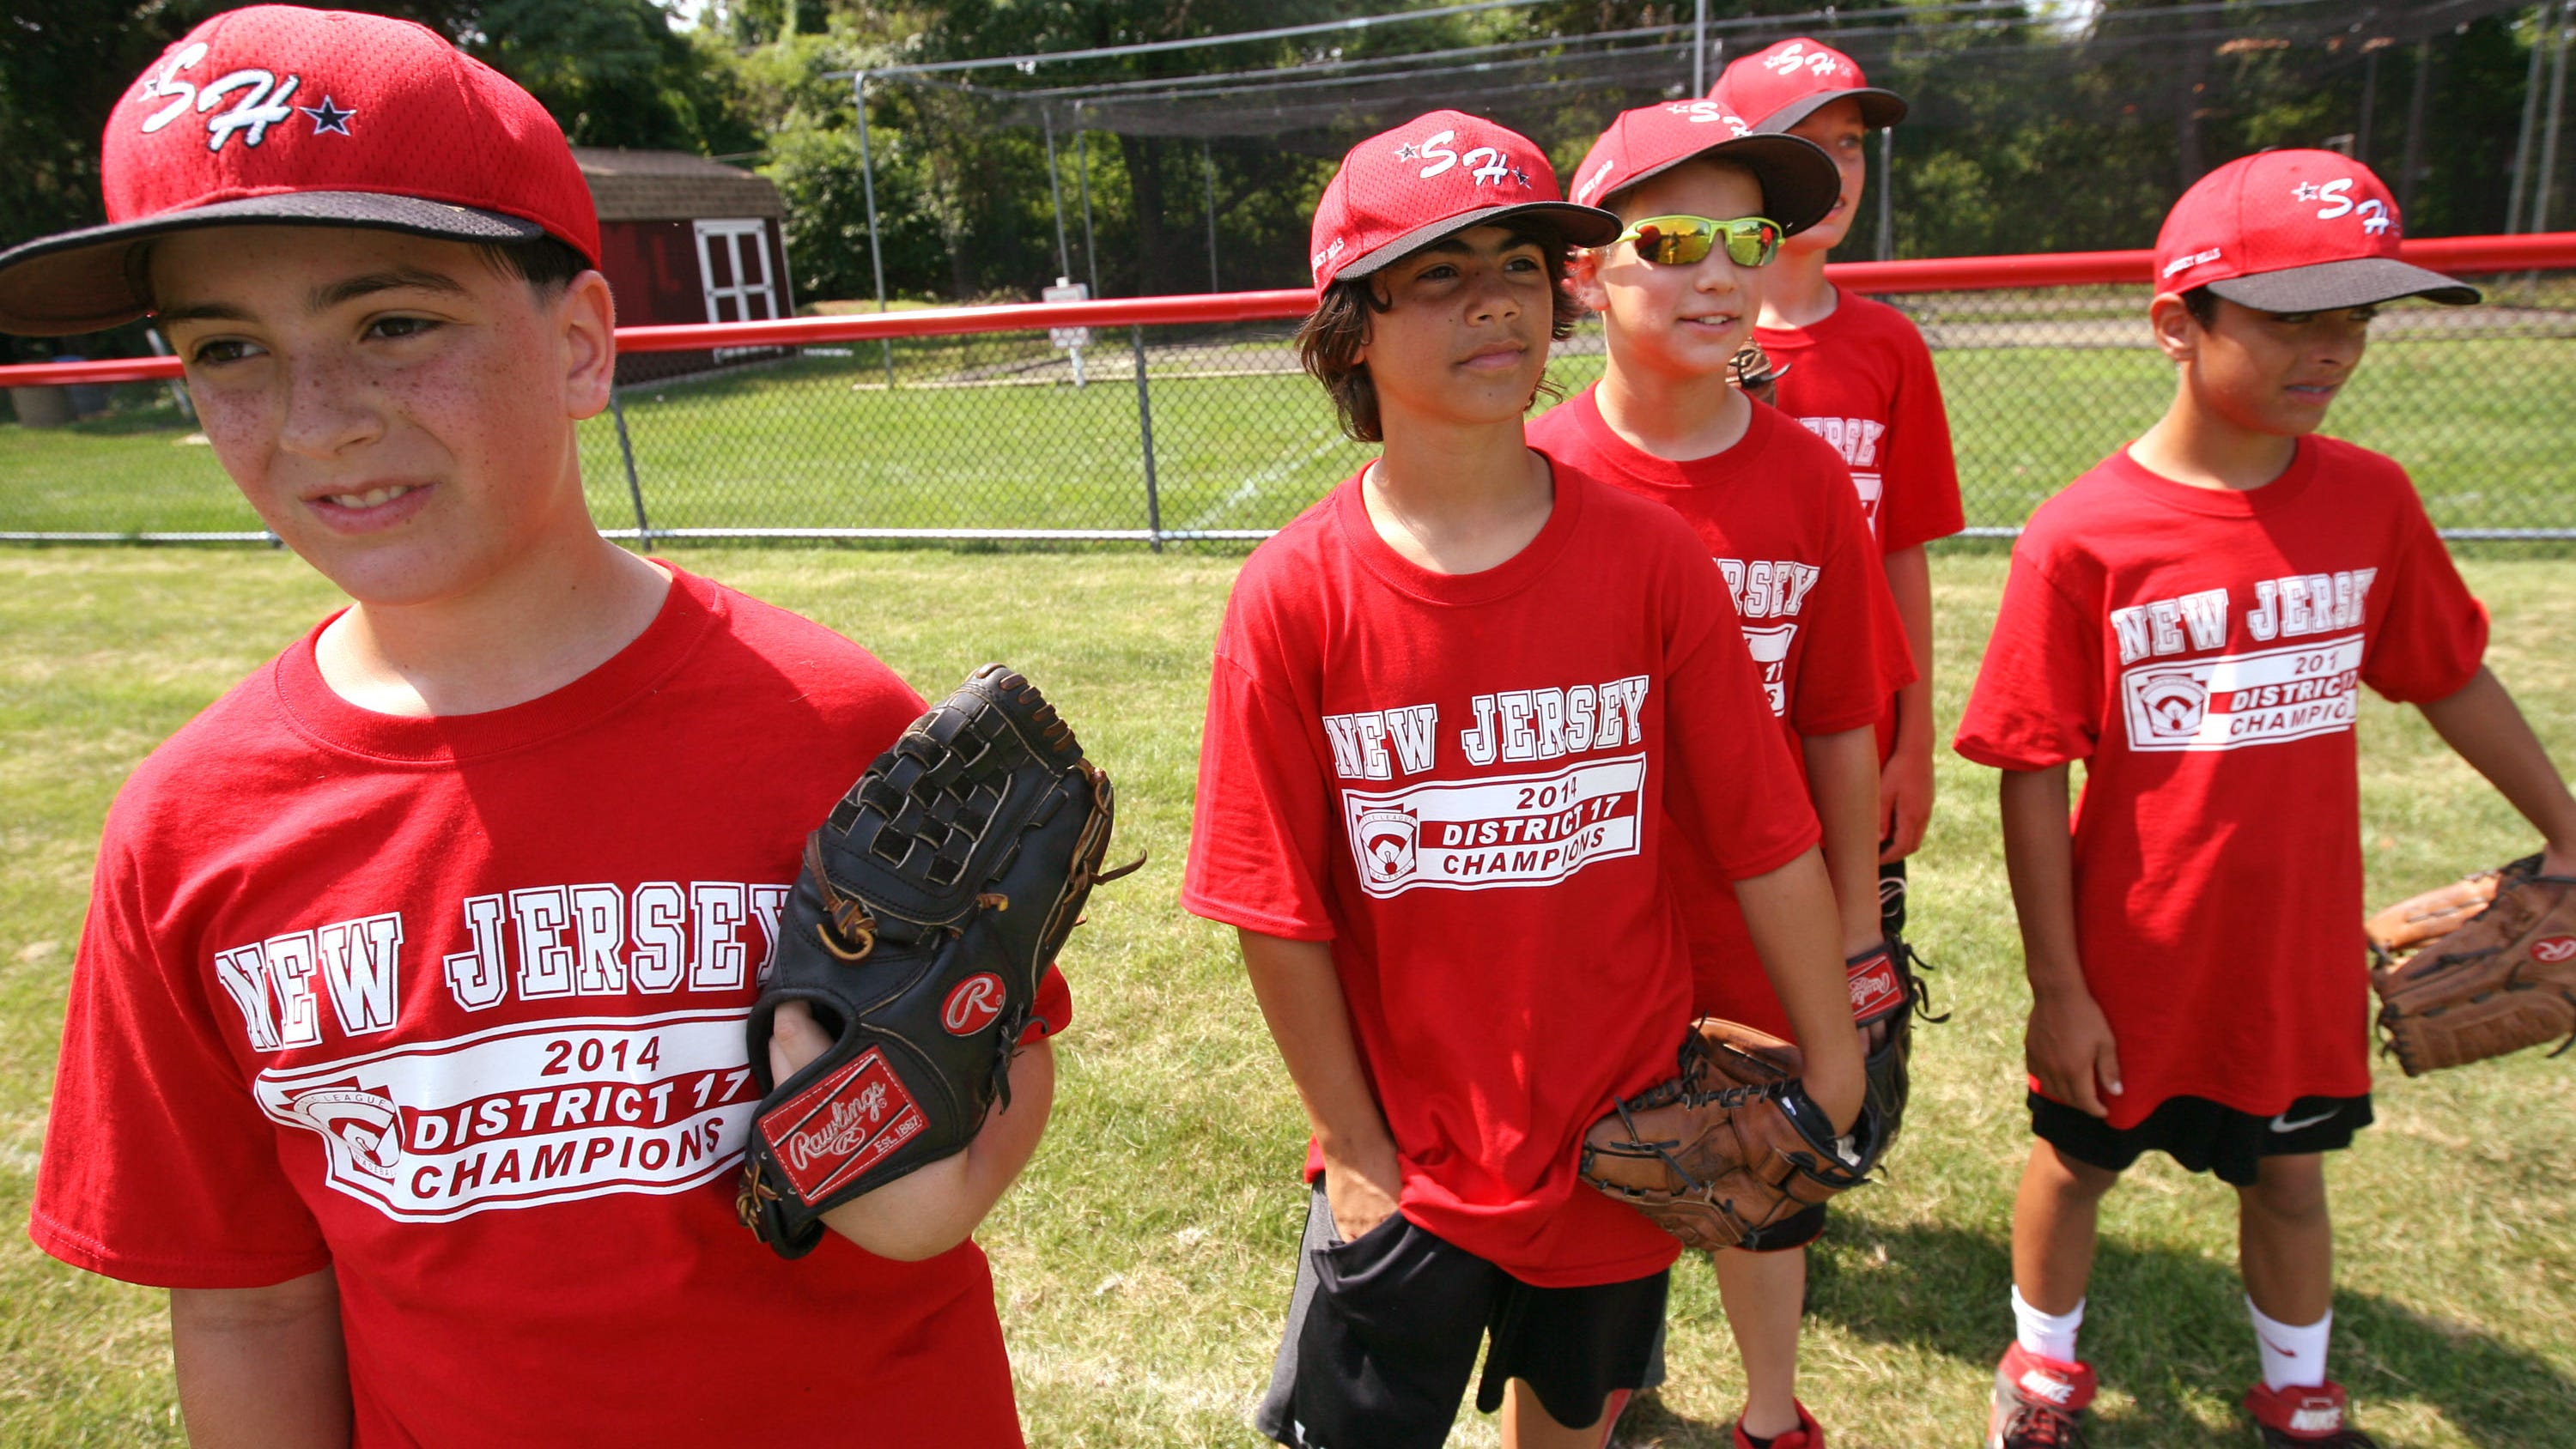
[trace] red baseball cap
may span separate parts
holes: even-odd
[[[1597,208],[1563,201],[1554,170],[1535,143],[1502,125],[1451,109],[1428,113],[1353,146],[1325,190],[1313,216],[1311,264],[1318,291],[1338,279],[1363,276],[1457,231],[1523,216],[1539,218],[1572,246],[1608,244],[1623,229],[1615,215]]]
[[[1761,133],[1785,132],[1827,104],[1846,97],[1857,101],[1864,126],[1873,129],[1895,125],[1906,117],[1908,104],[1893,91],[1870,86],[1860,67],[1845,54],[1808,37],[1794,37],[1728,64],[1708,96],[1736,114],[1754,118],[1752,129]]]
[[[1574,200],[1595,205],[1660,173],[1694,159],[1721,159],[1742,165],[1755,175],[1763,191],[1765,213],[1792,236],[1822,220],[1838,199],[1840,182],[1837,168],[1824,150],[1801,136],[1757,133],[1743,120],[1712,99],[1661,103],[1621,112],[1595,142],[1574,172]]]
[[[600,249],[596,206],[557,123],[529,93],[420,24],[369,15],[265,4],[221,14],[198,26],[150,65],[113,107],[103,136],[102,175],[108,224],[31,241],[0,254],[0,329],[34,335],[78,333],[118,325],[150,310],[140,243],[162,233],[204,225],[245,223],[371,227],[472,242],[510,243],[553,235],[596,265]]]
[[[2154,253],[2158,292],[2181,293],[2204,285],[2224,299],[2269,312],[2309,312],[2370,305],[2413,295],[2455,305],[2479,302],[2478,289],[2398,259],[2401,232],[2398,207],[2380,178],[2358,161],[2331,151],[2290,148],[2240,158],[2205,175],[2179,199],[2163,223]]]

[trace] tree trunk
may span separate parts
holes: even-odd
[[[1131,209],[1137,231],[1139,269],[1135,294],[1147,295],[1170,289],[1166,284],[1172,273],[1170,236],[1166,227],[1163,164],[1165,144],[1161,137],[1122,135],[1118,137],[1131,190]]]
[[[2176,82],[2180,90],[2176,114],[2177,163],[2180,189],[2187,189],[2207,171],[2203,154],[2201,117],[2206,104],[2210,57],[2203,41],[2185,40]],[[2181,29],[2188,30],[2193,21],[2187,17],[2178,22]]]

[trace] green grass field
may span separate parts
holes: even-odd
[[[1209,646],[1235,562],[1225,558],[693,548],[685,564],[807,613],[870,645],[923,690],[943,689],[982,658],[1009,658],[1046,685],[1120,784],[1122,837],[1152,850],[1145,872],[1098,895],[1067,964],[1079,1002],[1055,1125],[1029,1175],[986,1227],[1031,1443],[1040,1446],[1255,1446],[1243,1419],[1266,1378],[1300,1222],[1302,1119],[1224,933],[1177,910]],[[0,1087],[0,1445],[176,1444],[161,1294],[95,1279],[38,1256],[23,1237],[71,955],[100,819],[118,783],[153,744],[332,605],[331,591],[292,558],[261,551],[0,550]],[[2379,1125],[2333,1167],[2341,1271],[2334,1367],[2391,1449],[2576,1445],[2576,1067],[2530,1054],[2421,1081],[2383,1080]],[[1803,1393],[1844,1449],[1924,1449],[1975,1442],[1992,1364],[2006,1337],[2008,1196],[2027,1140],[2017,1059],[2023,992],[1987,773],[1944,754],[1941,808],[1917,872],[1920,930],[1950,1022],[1924,1031],[1912,1122],[1884,1183],[1852,1196],[1816,1257]],[[2107,1386],[2094,1443],[2112,1449],[2252,1443],[2232,1406],[2255,1365],[2233,1271],[2233,1197],[2211,1181],[2148,1165],[2111,1199],[2085,1343]],[[2374,704],[2363,718],[2365,839],[2374,899],[2527,849],[2527,830],[2409,714]],[[2563,563],[2473,561],[2466,572],[2497,617],[2495,662],[2563,763],[2576,757],[2576,572]],[[1720,1446],[1739,1394],[1710,1273],[1685,1264],[1673,1296],[1672,1383],[1627,1426],[1632,1445]],[[1938,559],[1941,718],[1954,722],[1996,603],[2002,560],[1951,554]],[[1469,1412],[1452,1442],[1493,1445],[1493,1426]]]
[[[1026,386],[1002,368],[1027,347],[993,343],[971,353],[928,342],[899,352],[902,386],[886,392],[873,347],[628,390],[621,399],[649,519],[654,528],[793,527],[1145,529],[1148,516],[1133,378],[1095,375],[1089,386]],[[2396,456],[2412,469],[2436,522],[2446,527],[2576,528],[2576,466],[2565,445],[2566,398],[2576,394],[2576,347],[2566,338],[2395,339],[2380,342],[2333,415],[2334,432]],[[1293,365],[1284,347],[1158,351],[1148,369],[1162,527],[1168,530],[1276,528],[1354,468],[1367,454],[1338,435],[1316,386],[1298,374],[1212,372]],[[1938,352],[1971,525],[2016,526],[2032,506],[2153,421],[2168,395],[2171,371],[2156,353],[2120,348],[1964,347]],[[158,387],[124,389],[130,410],[49,433],[0,424],[0,531],[241,531],[260,527]],[[632,527],[634,516],[613,418],[602,416],[582,428],[582,457],[595,515],[608,527]],[[1598,375],[1599,354],[1560,357],[1553,373],[1571,391]],[[930,385],[972,370],[987,386]],[[1124,366],[1125,354],[1113,347],[1094,366]]]

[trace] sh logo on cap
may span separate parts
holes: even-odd
[[[1490,145],[1473,146],[1462,155],[1452,145],[1458,139],[1455,129],[1441,129],[1418,142],[1404,141],[1394,151],[1398,162],[1425,162],[1416,176],[1429,181],[1463,164],[1476,185],[1493,184],[1499,186],[1506,178],[1515,181],[1521,190],[1530,190],[1533,181],[1528,170],[1515,167],[1504,149]]]

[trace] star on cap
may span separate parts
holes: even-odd
[[[2314,184],[2302,182],[2294,187],[2294,200],[2304,202],[2316,200],[2321,193],[2319,187]]]
[[[1509,172],[1521,188],[1528,189],[1532,184],[1530,172],[1516,167]]]
[[[327,92],[318,107],[299,107],[295,108],[313,119],[314,135],[335,134],[350,136],[349,123],[356,113],[355,108],[338,108]]]
[[[1395,154],[1395,159],[1401,162],[1419,159],[1422,153],[1417,145],[1408,142],[1400,145]]]

